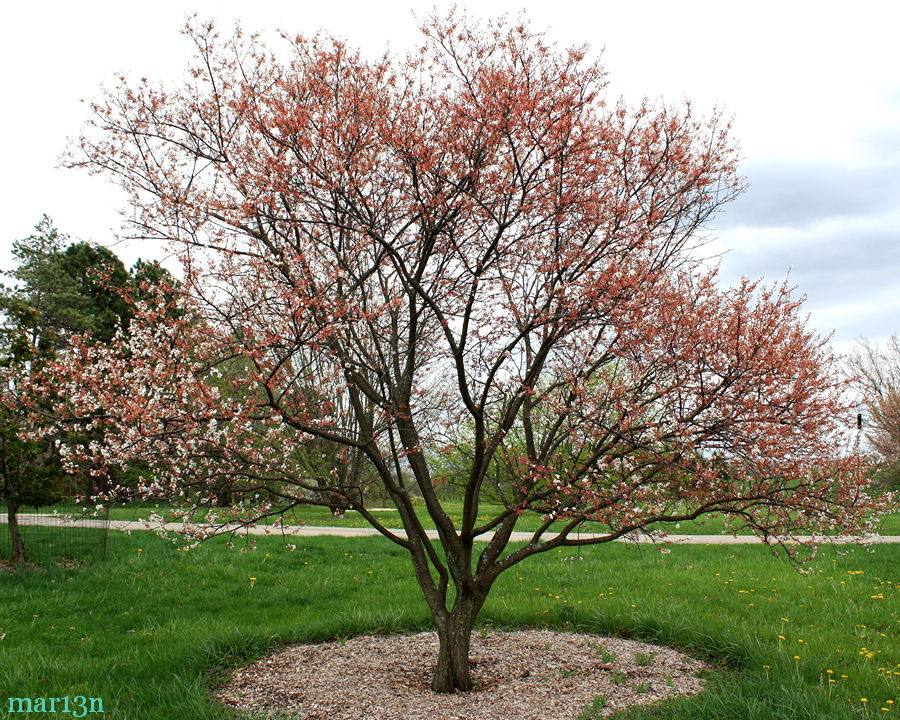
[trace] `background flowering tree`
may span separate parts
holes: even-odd
[[[879,458],[876,476],[887,487],[900,488],[900,337],[894,333],[886,344],[879,346],[863,339],[846,359],[846,369],[859,399],[865,405],[866,417],[860,419],[866,430],[866,436]]]
[[[252,516],[300,502],[356,509],[381,533],[408,551],[441,640],[433,690],[470,690],[468,651],[472,625],[497,576],[524,558],[555,547],[605,543],[654,524],[725,512],[768,537],[815,528],[858,529],[865,506],[856,460],[844,454],[842,390],[822,340],[805,330],[787,288],[745,283],[726,291],[690,256],[703,223],[739,190],[733,147],[718,116],[698,121],[687,108],[606,104],[604,72],[578,49],[556,50],[526,27],[499,22],[479,27],[454,17],[427,23],[422,51],[403,59],[368,60],[335,40],[290,38],[287,60],[239,34],[222,41],[210,25],[188,28],[199,52],[186,84],[177,91],[125,80],[102,101],[71,162],[114,177],[130,194],[138,234],[173,242],[185,268],[178,313],[139,305],[128,336],[106,347],[76,344],[47,384],[63,389],[59,413],[100,428],[105,442],[69,448],[70,457],[106,467],[148,462],[146,490],[201,501],[229,484],[268,499]],[[373,485],[398,508],[403,531],[386,529],[366,506]],[[462,517],[455,521],[442,506],[437,488],[449,479],[461,487]],[[508,548],[510,535],[525,512],[542,518],[528,543]],[[605,523],[609,532],[595,539],[574,534],[591,520]],[[487,521],[478,517],[485,497],[501,500],[502,509]],[[421,502],[439,537],[429,540],[414,506]],[[463,449],[453,464],[435,462]]]
[[[57,448],[58,442],[90,440],[83,434],[73,438],[46,417],[53,388],[47,388],[37,397],[29,394],[33,374],[40,374],[48,363],[65,354],[69,338],[77,333],[80,342],[105,342],[128,327],[130,307],[125,297],[135,294],[150,297],[155,281],[169,276],[158,264],[139,261],[129,272],[112,252],[80,242],[71,242],[46,216],[36,226],[34,235],[12,242],[13,269],[2,274],[11,285],[0,285],[0,504],[5,505],[14,562],[24,560],[26,550],[18,527],[17,514],[22,507],[50,505],[77,494],[96,494],[98,479],[84,472],[65,473]],[[115,483],[127,483],[128,478],[118,474],[112,478]],[[41,436],[35,439],[26,438],[30,431]]]

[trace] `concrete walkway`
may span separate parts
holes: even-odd
[[[287,537],[337,536],[342,537],[359,537],[379,535],[378,531],[370,527],[294,526],[283,527],[261,525],[253,527],[223,526],[221,532],[233,530],[239,534],[262,535],[282,535]],[[635,540],[640,543],[658,544],[662,543],[681,544],[734,545],[743,544],[759,544],[765,541],[754,535],[698,535],[668,534],[664,540],[642,536]],[[18,516],[20,525],[63,525],[75,527],[97,527],[97,520],[67,520],[47,515],[22,513]],[[876,544],[900,543],[900,536],[889,536],[875,535],[862,538],[846,536],[827,538],[820,536],[798,536],[798,540],[804,542],[830,542],[845,544],[862,542]],[[133,531],[164,530],[178,533],[183,530],[183,524],[171,522],[161,524],[132,521],[110,520],[108,528],[121,531]],[[531,540],[532,532],[513,532],[510,539],[514,542]],[[574,539],[587,539],[604,537],[604,533],[592,533],[583,532],[570,535]],[[437,530],[428,530],[428,536],[437,540]],[[390,529],[393,533],[403,536],[403,529]],[[487,534],[478,540],[487,542],[491,536]],[[0,515],[0,524],[6,523],[6,515]]]

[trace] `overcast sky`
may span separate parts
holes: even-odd
[[[733,118],[748,185],[746,192],[715,220],[713,250],[723,253],[721,279],[730,284],[742,275],[780,281],[787,275],[807,298],[811,325],[825,335],[833,330],[835,349],[846,350],[859,335],[881,340],[900,329],[900,47],[900,5],[894,1],[842,3],[779,1],[745,2],[587,2],[531,0],[469,3],[469,12],[483,16],[526,10],[536,28],[545,28],[560,46],[587,43],[604,58],[613,95],[636,103],[645,96],[675,103],[687,98],[703,113],[717,105]],[[129,264],[139,257],[158,257],[157,248],[115,242],[122,197],[106,180],[78,171],[57,169],[59,156],[86,119],[86,104],[116,72],[170,80],[178,79],[190,56],[189,42],[178,33],[188,12],[219,20],[225,27],[238,19],[246,30],[310,33],[321,28],[373,53],[411,48],[419,36],[412,11],[425,15],[433,5],[389,0],[309,2],[195,0],[192,4],[159,0],[152,4],[86,1],[10,3],[4,9],[0,40],[4,109],[0,117],[0,194],[4,224],[0,242],[0,265],[8,268],[11,241],[28,235],[44,212],[72,237],[109,245]]]

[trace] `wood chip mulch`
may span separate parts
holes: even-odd
[[[473,633],[470,660],[476,690],[467,693],[437,694],[428,688],[437,656],[438,640],[434,633],[385,636],[359,636],[346,641],[294,646],[236,671],[228,684],[217,691],[218,699],[257,717],[322,720],[573,720],[594,703],[594,711],[582,717],[600,717],[633,705],[650,704],[672,696],[697,694],[704,682],[696,675],[709,666],[672,649],[624,639],[540,630],[508,632]]]

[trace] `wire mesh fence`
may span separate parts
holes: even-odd
[[[94,508],[72,504],[38,508],[22,506],[17,513],[18,530],[25,549],[26,559],[37,562],[78,561],[93,561],[106,557],[109,522],[108,511],[99,511]],[[12,537],[9,526],[6,506],[0,504],[0,558],[9,558],[12,554]]]

